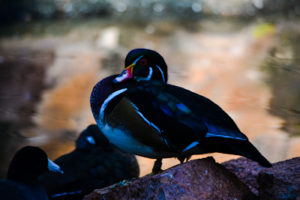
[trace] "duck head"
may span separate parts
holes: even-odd
[[[78,149],[84,151],[88,151],[98,146],[101,147],[105,147],[109,146],[109,142],[100,130],[96,124],[91,124],[93,125],[89,125],[85,130],[84,129],[76,141],[76,149]]]
[[[28,183],[29,182],[33,182],[37,181],[38,177],[42,174],[48,171],[52,171],[58,173],[62,173],[63,175],[63,172],[59,166],[49,159],[44,151],[38,147],[26,146],[21,149],[16,153],[11,162],[7,173],[7,179],[22,182]]]
[[[114,79],[114,83],[119,83],[132,78],[136,79],[137,81],[146,80],[144,81],[153,80],[157,80],[166,83],[168,78],[167,70],[167,66],[163,58],[160,54],[155,51],[148,49],[144,49],[140,48],[138,49],[134,49],[130,51],[127,55],[125,59],[125,70],[119,75]]]
[[[153,80],[161,81],[167,83],[168,78],[168,74],[167,65],[161,55],[155,51],[148,49],[144,49],[140,48],[131,50],[127,55],[125,59],[125,70],[120,74],[110,76],[105,78],[96,84],[93,89],[91,95],[90,100],[92,112],[97,122],[99,115],[99,110],[104,101],[112,92],[123,88],[124,83],[130,80],[142,81]]]

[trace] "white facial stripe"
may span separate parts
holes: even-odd
[[[150,66],[148,75],[146,79],[146,80],[150,80],[152,76],[153,72],[152,66],[151,68]]]
[[[100,121],[102,125],[104,117],[104,112],[109,102],[114,98],[120,94],[126,91],[127,89],[128,88],[125,88],[118,90],[109,95],[105,100],[102,105],[100,109],[99,121]]]
[[[199,142],[197,141],[195,141],[193,142],[186,147],[182,152],[188,151],[189,150],[199,144]]]
[[[49,170],[54,172],[58,172],[62,174],[63,174],[65,173],[61,170],[60,166],[59,166],[48,158],[48,168]]]
[[[139,81],[147,81],[151,80],[153,73],[153,68],[151,67],[149,67],[149,72],[146,78],[142,77],[136,77],[136,80]]]
[[[162,76],[163,83],[164,81],[165,83],[165,79],[164,74],[161,68],[157,65],[156,66],[159,70]]]
[[[141,56],[134,61],[134,66],[143,56],[144,55]]]
[[[86,139],[90,144],[96,144],[96,143],[93,137],[91,136],[87,136]]]

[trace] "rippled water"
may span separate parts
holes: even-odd
[[[121,24],[96,20],[69,22],[36,23],[29,25],[17,35],[18,25],[13,36],[3,36],[0,41],[0,84],[0,107],[1,177],[5,173],[8,161],[19,146],[30,144],[40,146],[46,150],[50,158],[55,158],[72,150],[74,142],[79,132],[94,121],[89,106],[89,95],[94,84],[101,79],[113,73],[118,73],[122,70],[124,57],[131,48],[142,47],[154,49],[163,55],[169,67],[170,83],[181,86],[208,97],[222,107],[236,122],[240,128],[268,159],[273,162],[300,155],[300,112],[299,108],[300,86],[300,46],[299,42],[300,32],[299,20],[270,22],[266,20],[247,22],[240,20],[221,20],[209,19],[186,24],[169,21],[154,22],[141,25],[133,24]],[[142,175],[150,172],[152,160],[139,158]],[[219,162],[235,157],[222,154],[213,154]],[[163,163],[165,168],[178,163],[175,159],[169,159]]]

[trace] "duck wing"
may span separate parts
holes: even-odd
[[[172,94],[193,111],[193,114],[198,117],[201,122],[207,127],[208,131],[205,137],[217,137],[234,139],[241,140],[246,140],[248,139],[239,129],[235,123],[231,118],[225,111],[212,101],[205,97],[185,89],[177,86],[171,85],[167,85],[164,90],[168,93]]]
[[[176,151],[180,150],[181,151],[193,142],[205,137],[208,130],[205,124],[201,120],[200,118],[193,113],[193,108],[190,108],[173,94],[165,89],[169,86],[155,81],[149,82],[141,82],[136,85],[136,87],[130,86],[124,95],[124,98],[128,99],[133,107],[135,108],[137,114],[139,115],[152,126],[156,128],[170,148]]]

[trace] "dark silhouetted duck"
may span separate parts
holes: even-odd
[[[111,143],[125,151],[146,157],[157,159],[153,168],[154,173],[160,171],[162,158],[176,157],[182,162],[189,159],[191,155],[215,152],[234,154],[244,156],[258,162],[265,167],[270,167],[271,165],[258,151],[249,141],[247,137],[242,133],[232,119],[217,105],[207,98],[180,87],[167,84],[167,66],[162,56],[153,50],[145,49],[135,49],[130,51],[125,60],[125,69],[121,74],[108,77],[97,83],[94,87],[92,92],[90,101],[93,114],[98,126]]]
[[[50,160],[48,158],[45,152],[38,147],[26,146],[21,149],[16,153],[11,162],[7,174],[7,180],[0,180],[0,198],[7,200],[44,200],[49,199],[45,190],[38,181],[38,177],[44,173],[50,171],[63,173],[59,166]]]
[[[61,166],[65,173],[61,176],[51,173],[46,174],[41,177],[41,181],[52,199],[82,199],[83,195],[89,193],[95,189],[104,187],[126,179],[135,178],[139,176],[139,167],[136,159],[134,155],[122,152],[109,143],[109,142],[96,125],[90,125],[82,132],[76,141],[76,149],[73,151],[55,160],[55,163]]]

